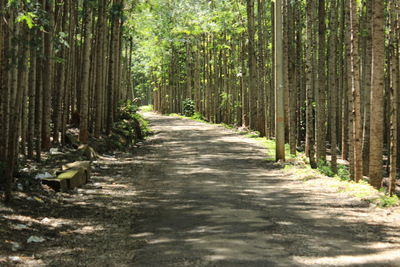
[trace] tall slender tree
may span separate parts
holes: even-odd
[[[285,133],[284,110],[284,101],[283,66],[283,22],[282,1],[278,0],[275,3],[275,69],[275,113],[276,145],[276,160],[285,160],[285,151],[284,147],[285,141]]]
[[[337,62],[337,19],[337,0],[332,0],[330,8],[330,24],[329,47],[330,52],[329,57],[329,77],[330,99],[331,97],[330,106],[330,122],[331,156],[331,167],[333,172],[337,174],[337,111],[338,107],[337,78],[337,70],[336,66]]]
[[[247,0],[248,29],[249,40],[248,47],[248,62],[249,74],[248,78],[249,78],[248,84],[249,96],[249,126],[255,130],[257,123],[257,81],[256,50],[255,27],[255,14],[254,10],[255,10],[254,0]]]
[[[390,99],[390,145],[390,155],[389,192],[391,196],[396,194],[397,173],[398,141],[398,104],[399,76],[400,72],[399,67],[399,25],[398,21],[399,17],[398,5],[398,1],[394,1],[390,3],[390,51],[392,60],[390,70],[391,74]]]
[[[89,133],[88,129],[88,125],[89,99],[89,80],[90,62],[91,44],[92,10],[91,12],[90,0],[84,0],[83,10],[84,12],[84,22],[83,26],[84,34],[83,62],[82,82],[81,86],[80,109],[80,129],[79,138],[81,143],[87,144],[88,140]]]
[[[318,14],[319,24],[318,33],[319,31],[319,41],[318,45],[319,49],[318,54],[318,66],[319,70],[318,79],[319,83],[318,90],[316,90],[317,95],[317,99],[316,124],[316,144],[317,150],[316,157],[318,161],[326,162],[326,120],[327,122],[326,109],[327,105],[326,100],[326,53],[326,29],[325,0],[320,0],[318,4],[319,4]]]
[[[372,33],[372,78],[371,82],[372,86],[371,91],[371,101],[370,144],[369,167],[370,184],[376,188],[380,188],[382,186],[383,172],[383,121],[384,113],[383,114],[384,83],[385,36],[384,29],[385,22],[384,15],[384,1],[373,0]]]
[[[353,115],[353,128],[352,141],[354,148],[354,178],[357,183],[362,179],[363,174],[362,167],[362,129],[361,106],[360,77],[360,67],[359,69],[360,62],[358,50],[359,50],[359,30],[358,32],[359,24],[359,15],[357,3],[358,2],[350,1],[351,13],[351,62],[352,84],[353,108],[352,117]]]
[[[314,94],[313,71],[313,57],[315,46],[313,30],[313,9],[315,6],[315,0],[310,0],[312,1],[307,1],[306,8],[307,25],[306,34],[306,70],[306,140],[306,153],[310,160],[310,164],[312,168],[316,168],[317,166],[315,158],[314,143],[315,137],[314,132],[314,121],[313,110]]]

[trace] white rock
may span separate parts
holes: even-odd
[[[12,243],[12,247],[11,248],[13,252],[15,252],[21,249],[21,245],[20,244],[16,242],[12,242],[11,245]]]
[[[41,223],[48,224],[52,221],[50,219],[46,217],[47,218],[42,219],[41,222]]]
[[[40,243],[45,241],[46,239],[42,237],[34,236],[30,236],[27,241],[27,243]]]
[[[13,228],[17,230],[24,230],[28,228],[28,226],[24,224],[18,224],[13,227]]]
[[[57,149],[59,148],[51,148],[50,150],[50,154],[53,155],[59,155],[64,154]]]
[[[54,176],[47,172],[39,174],[38,173],[35,177],[35,179],[41,179],[54,178]]]
[[[20,257],[16,256],[11,256],[7,258],[10,258],[8,259],[14,262],[21,262],[22,261]]]

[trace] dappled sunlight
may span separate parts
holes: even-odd
[[[92,234],[96,232],[105,230],[103,226],[99,225],[95,226],[91,225],[92,226],[85,226],[82,228],[77,229],[70,232],[71,233],[77,233],[83,235]]]
[[[183,120],[176,118],[163,118],[150,114],[156,121],[156,129],[164,139],[155,138],[154,144],[157,148],[157,154],[149,152],[149,156],[142,158],[146,169],[147,157],[152,161],[160,158],[159,170],[140,177],[134,182],[150,191],[140,190],[139,198],[143,199],[138,212],[148,215],[136,222],[134,240],[145,242],[134,262],[141,267],[153,261],[151,256],[156,254],[167,262],[173,262],[177,256],[187,257],[187,261],[179,262],[200,262],[205,266],[214,264],[227,266],[238,264],[246,266],[302,265],[306,258],[314,260],[322,255],[328,257],[344,257],[372,253],[378,253],[380,249],[361,244],[370,244],[378,240],[389,240],[394,237],[394,232],[386,226],[370,224],[362,215],[352,222],[348,214],[357,213],[352,206],[329,206],[337,202],[328,193],[307,197],[310,192],[299,182],[294,182],[292,177],[288,177],[274,168],[268,169],[271,163],[265,161],[263,149],[253,142],[233,134],[225,136],[225,130],[218,132],[215,126],[189,122],[192,127],[183,126],[178,133],[175,126],[181,124]],[[153,151],[151,139],[148,150]]]
[[[224,141],[226,130],[220,131],[216,126],[193,123],[182,125],[182,129],[176,130],[175,124],[182,124],[181,119],[150,115],[159,120],[155,129],[159,132],[131,155],[116,155],[119,161],[103,160],[96,162],[91,183],[71,194],[62,194],[63,207],[45,220],[33,212],[10,218],[11,213],[3,215],[14,223],[27,223],[30,231],[39,231],[41,226],[49,236],[45,244],[37,244],[43,256],[53,258],[55,263],[65,267],[77,260],[87,265],[100,253],[103,263],[116,256],[129,266],[292,266],[302,265],[319,266],[337,263],[341,266],[363,265],[384,265],[398,260],[400,231],[380,221],[371,221],[365,210],[355,202],[328,191],[317,194],[310,190],[311,185],[297,181],[277,169],[275,165],[265,160],[263,150],[257,145],[240,136],[228,134],[228,142]]]
[[[148,244],[152,245],[157,244],[169,243],[173,241],[174,241],[174,240],[166,238],[158,238],[160,239],[155,239],[148,241]]]
[[[303,257],[295,256],[294,261],[298,264],[314,266],[328,265],[343,266],[368,265],[381,265],[381,262],[384,262],[390,259],[391,261],[396,262],[400,262],[400,248],[395,249],[385,249],[385,251],[381,251],[369,253],[362,254],[348,255],[340,255],[332,257]]]
[[[130,235],[130,237],[137,238],[143,238],[148,237],[153,235],[153,233],[149,233],[148,232],[144,233],[134,234]]]

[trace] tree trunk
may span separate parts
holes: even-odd
[[[288,10],[288,43],[289,47],[288,52],[288,61],[289,66],[288,73],[290,73],[289,78],[288,76],[289,81],[288,85],[289,91],[289,135],[290,155],[296,155],[297,141],[297,135],[296,137],[297,129],[297,96],[296,83],[297,79],[296,62],[295,63],[296,58],[295,35],[295,6],[289,1],[287,6]]]
[[[100,136],[102,124],[103,95],[104,89],[104,80],[102,73],[104,72],[103,69],[105,67],[104,46],[105,38],[104,34],[105,18],[104,20],[105,14],[105,0],[100,0],[99,5],[97,27],[97,56],[98,58],[96,67],[96,71],[98,75],[96,76],[95,93],[95,112],[94,135],[97,139]]]
[[[34,146],[35,124],[35,112],[36,108],[35,104],[36,98],[36,77],[37,61],[36,46],[31,46],[30,58],[29,79],[28,83],[29,85],[29,108],[28,121],[27,144],[27,155],[29,159],[33,159],[34,155]],[[36,39],[35,34],[36,30],[30,33],[30,40],[32,41]]]
[[[384,74],[385,45],[384,24],[385,24],[384,13],[384,1],[374,0],[373,3],[372,31],[372,61],[371,100],[370,145],[369,168],[370,183],[373,187],[378,188],[382,187],[383,171],[383,116],[384,118],[383,109]]]
[[[397,115],[398,109],[399,72],[399,42],[398,38],[399,34],[398,15],[398,1],[393,1],[390,5],[390,24],[391,28],[390,37],[390,49],[392,61],[391,64],[391,77],[392,77],[390,89],[390,108],[391,106],[390,115],[390,152],[389,193],[391,197],[396,194],[397,166],[397,157],[398,149],[397,145],[398,125],[398,119]]]
[[[360,77],[359,69],[360,63],[358,50],[359,48],[359,37],[358,8],[356,2],[350,0],[351,11],[350,15],[351,19],[351,62],[352,84],[353,106],[353,110],[352,114],[353,118],[353,131],[352,138],[354,157],[354,179],[357,183],[362,179],[363,175],[362,168],[363,170],[362,161],[362,130],[361,107]]]
[[[319,24],[319,41],[318,64],[319,72],[318,77],[319,85],[316,91],[317,95],[316,128],[316,154],[317,162],[326,162],[326,147],[325,143],[326,137],[326,123],[327,119],[326,112],[326,62],[326,50],[325,52],[326,44],[326,26],[325,22],[326,18],[325,13],[325,0],[319,0],[319,10],[318,14]]]
[[[309,158],[311,167],[316,169],[317,165],[315,160],[314,143],[314,127],[313,106],[313,102],[314,98],[313,93],[313,78],[312,71],[313,73],[312,59],[314,51],[313,25],[312,15],[313,11],[314,3],[313,5],[314,0],[309,0],[311,1],[307,1],[306,7],[307,19],[306,40],[307,44],[306,45],[306,140],[306,153]]]
[[[331,168],[334,173],[337,173],[337,110],[338,106],[337,81],[337,75],[336,66],[337,62],[336,58],[337,52],[337,2],[336,0],[332,0],[330,10],[331,14],[330,19],[330,25],[329,48],[329,75],[330,99],[331,97],[330,106],[330,120],[331,153]]]
[[[91,44],[91,38],[90,40],[91,32],[92,12],[90,6],[89,0],[85,0],[83,8],[84,14],[84,23],[83,27],[84,31],[84,42],[83,63],[83,67],[80,100],[81,98],[80,107],[80,128],[79,138],[81,143],[87,144],[88,140],[88,125],[89,85],[90,58]]]
[[[50,126],[52,110],[51,110],[53,83],[53,68],[54,62],[53,58],[54,54],[54,7],[54,1],[50,0],[45,0],[46,4],[46,8],[48,19],[48,26],[46,30],[44,41],[44,50],[45,60],[43,68],[45,75],[42,76],[43,82],[43,94],[41,95],[43,98],[43,110],[42,133],[42,148],[45,150],[49,150],[51,145],[50,140]]]
[[[370,1],[366,1],[366,11],[365,26],[363,30],[366,45],[365,50],[365,55],[364,59],[365,63],[365,67],[363,70],[363,74],[364,88],[363,86],[364,99],[363,104],[364,102],[363,131],[363,142],[362,146],[363,154],[363,174],[367,176],[369,175],[369,159],[370,137],[370,123],[371,101],[371,86],[372,64],[372,38],[371,33],[372,7],[372,0]]]
[[[275,69],[275,119],[276,151],[276,161],[285,161],[285,133],[284,110],[284,100],[283,59],[283,23],[282,4],[282,0],[277,0],[275,3]]]
[[[248,29],[249,40],[248,47],[248,55],[249,79],[248,83],[249,87],[249,125],[251,129],[256,129],[257,123],[257,80],[256,58],[255,29],[254,3],[254,0],[247,0]]]

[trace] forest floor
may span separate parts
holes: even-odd
[[[0,205],[0,234],[8,236],[0,246],[0,266],[257,266],[400,266],[400,208],[382,209],[323,186],[319,179],[307,184],[294,173],[283,172],[280,166],[265,160],[265,148],[256,141],[219,126],[173,117],[161,116],[154,113],[144,113],[156,133],[131,153],[117,153],[102,158],[94,162],[91,183],[73,192],[57,195],[57,201],[34,201],[28,205],[17,202],[10,206]],[[33,235],[44,239],[37,243],[26,243],[27,239]]]

